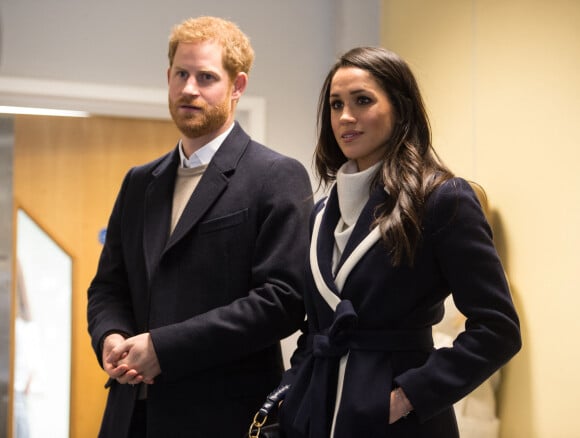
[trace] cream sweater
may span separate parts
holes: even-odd
[[[334,231],[335,243],[333,258],[333,270],[335,270],[346,245],[363,208],[369,199],[370,185],[373,177],[382,163],[380,162],[363,171],[359,172],[355,161],[348,161],[339,168],[336,177],[336,183],[339,206],[341,217]]]
[[[178,167],[174,191],[170,234],[172,233],[186,205],[207,167],[207,165],[202,165],[192,168]]]

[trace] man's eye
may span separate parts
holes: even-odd
[[[214,76],[208,73],[203,73],[199,75],[199,80],[201,81],[208,82],[214,80]]]
[[[182,78],[187,78],[188,75],[187,72],[181,70],[176,72],[177,77]]]

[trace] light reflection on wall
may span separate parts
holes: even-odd
[[[17,314],[15,328],[14,419],[14,438],[46,437],[48,430],[53,438],[69,437],[70,390],[72,259],[23,211],[19,209],[17,219],[17,257],[19,270],[17,280]]]

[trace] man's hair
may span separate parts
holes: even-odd
[[[192,43],[209,41],[213,41],[219,44],[223,47],[223,66],[232,80],[241,72],[249,73],[253,63],[254,57],[254,51],[247,36],[243,33],[235,23],[217,17],[203,16],[202,17],[190,18],[179,24],[174,26],[169,39],[169,47],[168,54],[170,68],[173,64],[174,58],[179,43]]]

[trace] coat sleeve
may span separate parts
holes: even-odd
[[[427,202],[425,229],[425,239],[432,239],[435,257],[444,278],[452,294],[457,307],[466,318],[465,330],[456,337],[451,348],[442,348],[433,352],[423,366],[408,370],[396,378],[396,383],[403,388],[420,419],[424,421],[451,405],[473,390],[518,352],[521,347],[519,322],[502,265],[493,243],[491,231],[475,194],[467,182],[461,179],[452,179],[437,189]]]
[[[150,333],[165,379],[176,380],[193,372],[227,364],[271,346],[297,330],[304,319],[304,308],[302,298],[304,279],[303,270],[308,248],[308,216],[312,207],[312,190],[307,172],[298,161],[285,157],[280,157],[273,161],[258,181],[262,181],[261,185],[246,188],[259,200],[259,228],[252,253],[251,271],[243,275],[250,275],[251,287],[246,296],[178,323],[152,329]]]
[[[107,334],[115,332],[129,336],[135,334],[135,324],[131,299],[125,265],[123,257],[121,233],[121,220],[123,213],[124,200],[131,177],[132,169],[125,177],[111,213],[107,228],[106,240],[100,256],[97,272],[88,289],[88,304],[87,308],[88,328],[91,339],[92,346],[99,362],[102,367],[102,342]]]

